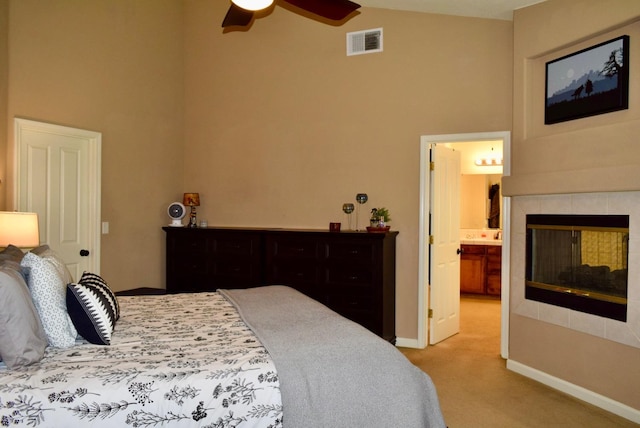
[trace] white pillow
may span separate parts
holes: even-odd
[[[21,261],[21,266],[27,271],[27,282],[34,305],[38,313],[50,346],[61,348],[74,346],[77,332],[68,314],[66,304],[66,285],[56,267],[51,263],[28,251]]]
[[[41,258],[53,264],[56,268],[62,277],[65,285],[73,282],[73,279],[71,273],[62,259],[57,253],[50,249],[50,247],[46,244],[31,250],[31,252],[37,255]]]

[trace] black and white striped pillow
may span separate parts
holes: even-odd
[[[120,310],[118,301],[115,295],[104,280],[98,275],[84,271],[82,276],[79,282],[85,285],[89,285],[100,288],[103,292],[108,300],[111,307],[115,314],[115,320],[117,321],[120,316]]]
[[[95,274],[84,272],[79,282],[68,284],[66,298],[67,310],[75,327],[80,335],[90,343],[109,346],[116,321],[119,317],[119,305],[116,297],[102,278]]]

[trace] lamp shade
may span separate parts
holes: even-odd
[[[17,212],[0,212],[0,247],[5,248],[11,245],[21,248],[36,248],[39,244],[39,230],[37,213]]]
[[[183,200],[183,204],[186,206],[200,206],[199,193],[184,193]]]

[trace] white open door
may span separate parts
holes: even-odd
[[[99,274],[100,266],[100,164],[101,134],[94,132],[22,119],[15,119],[15,136],[17,159],[17,177],[16,206],[18,211],[38,212],[41,244],[47,244],[64,260],[75,280],[79,280],[83,270]]]
[[[430,307],[433,309],[429,324],[429,344],[435,344],[459,332],[460,324],[460,240],[459,236],[460,222],[460,181],[461,169],[460,153],[443,145],[432,144],[430,149],[431,169],[430,213],[430,233],[431,238],[429,279],[430,287]]]

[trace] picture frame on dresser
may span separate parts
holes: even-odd
[[[629,54],[630,38],[627,34],[550,61],[545,64],[545,105],[544,124],[549,125],[581,118],[628,109],[629,97]]]

